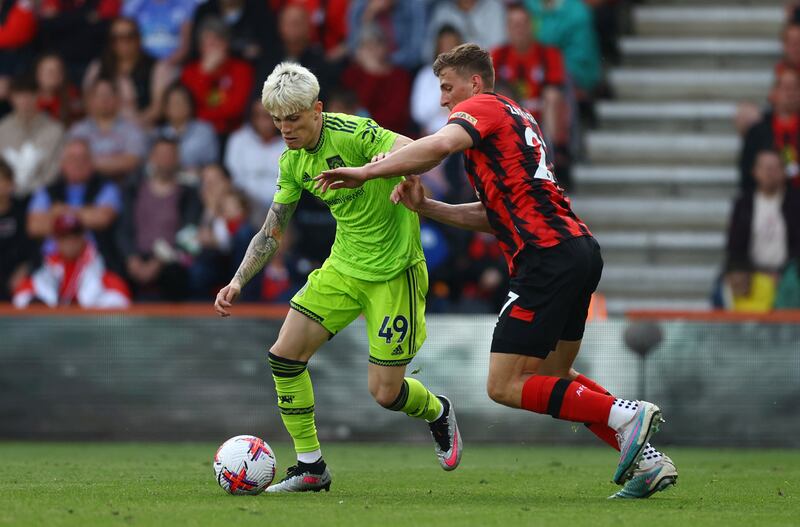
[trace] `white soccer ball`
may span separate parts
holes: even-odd
[[[261,493],[270,485],[274,478],[276,470],[276,460],[273,452],[269,445],[260,438],[249,435],[241,435],[230,438],[219,447],[214,457],[213,466],[217,481],[222,488],[231,495],[256,495]]]

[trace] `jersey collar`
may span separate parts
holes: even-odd
[[[315,146],[311,149],[306,151],[310,154],[315,154],[321,150],[324,145],[325,141],[326,117],[326,115],[323,111],[322,116],[322,124],[320,132],[320,136]]]

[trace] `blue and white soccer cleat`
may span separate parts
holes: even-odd
[[[614,483],[621,484],[631,477],[639,462],[645,447],[653,434],[658,431],[660,425],[663,421],[659,407],[652,403],[644,401],[639,401],[639,406],[632,419],[619,430],[617,436],[620,448],[620,460],[613,478]]]
[[[654,493],[668,489],[671,486],[676,485],[678,474],[675,465],[669,457],[663,456],[647,468],[638,468],[634,471],[633,476],[624,486],[620,491],[609,497],[609,499],[644,499],[649,497]]]

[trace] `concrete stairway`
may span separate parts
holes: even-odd
[[[617,99],[598,103],[599,127],[586,136],[587,163],[575,168],[574,208],[588,223],[602,245],[606,266],[600,288],[606,295],[611,314],[639,308],[701,309],[708,307],[709,294],[721,264],[732,197],[736,194],[736,161],[741,143],[732,124],[738,101],[765,102],[772,80],[772,68],[780,53],[779,35],[783,19],[782,0],[649,0],[632,8],[634,34],[621,39],[623,63],[608,74]]]

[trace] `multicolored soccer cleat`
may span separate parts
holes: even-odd
[[[613,478],[614,483],[621,484],[631,477],[639,462],[645,447],[653,434],[657,432],[663,420],[659,407],[652,403],[644,401],[639,401],[639,407],[631,420],[618,431],[617,437],[620,448],[620,460]]]
[[[676,485],[678,474],[675,465],[669,457],[663,456],[655,462],[655,464],[646,469],[638,468],[633,472],[633,477],[627,481],[622,489],[613,495],[608,499],[644,499],[649,497],[654,493],[668,489],[671,486]]]
[[[444,407],[443,414],[435,422],[428,423],[434,440],[436,454],[443,469],[447,471],[453,471],[459,464],[462,456],[463,446],[454,411],[451,403],[447,397],[440,395],[438,397]]]
[[[309,465],[309,464],[298,463],[287,470],[287,475],[278,483],[267,488],[265,492],[272,493],[311,492],[318,492],[322,490],[329,491],[332,479],[331,475],[326,465],[322,464],[322,472],[318,473],[314,468],[317,463]]]

